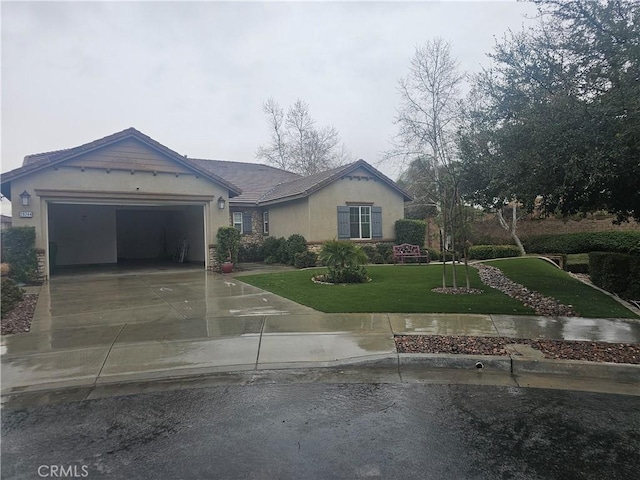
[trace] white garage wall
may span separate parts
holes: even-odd
[[[100,264],[117,263],[116,220],[115,206],[76,205],[49,204],[49,242],[55,242],[58,248],[56,259],[56,265]]]

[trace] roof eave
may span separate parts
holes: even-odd
[[[223,186],[229,191],[229,197],[231,198],[242,194],[242,190],[226,180],[188,161],[188,159],[133,128],[130,128],[95,141],[70,149],[63,150],[39,164],[26,165],[13,170],[2,175],[2,193],[10,200],[10,196],[5,193],[6,187],[11,181],[31,174],[84,154],[89,153],[127,138],[134,138],[151,148],[167,156],[183,166],[210,180]]]

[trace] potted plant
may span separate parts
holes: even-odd
[[[236,228],[229,226],[224,227],[220,227],[217,233],[217,257],[222,273],[231,273],[237,261],[238,252],[240,244],[240,234]]]
[[[232,261],[231,251],[229,249],[227,259],[221,264],[222,273],[232,273],[234,265]]]

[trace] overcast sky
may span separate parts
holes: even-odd
[[[508,29],[521,29],[536,12],[532,4],[508,1],[342,2],[331,3],[291,2],[106,2],[58,3],[2,2],[2,172],[19,167],[27,154],[77,146],[132,126],[177,152],[193,157],[256,162],[255,149],[268,141],[269,131],[260,105],[271,96],[285,108],[299,98],[307,102],[318,126],[334,125],[352,155],[375,165],[395,131],[393,121],[398,100],[397,81],[406,75],[415,47],[438,35],[451,42],[462,70],[477,71],[489,62],[485,55]],[[381,170],[396,179],[397,171],[390,165]]]

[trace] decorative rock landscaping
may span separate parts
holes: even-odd
[[[508,345],[518,344],[529,345],[543,354],[545,358],[554,359],[620,363],[640,364],[640,344],[558,340],[534,339],[521,339],[505,337],[449,336],[435,335],[404,335],[394,337],[398,353],[464,354],[471,355],[485,355],[506,356],[513,353],[508,350]]]
[[[482,282],[488,286],[499,290],[509,296],[518,300],[528,307],[532,308],[538,315],[551,316],[578,316],[571,305],[565,305],[553,298],[547,297],[535,291],[530,290],[522,285],[515,282],[506,277],[500,269],[488,265],[478,264],[479,275]]]
[[[36,306],[38,295],[34,294],[24,294],[22,301],[19,303],[9,312],[5,316],[1,321],[1,335],[17,333],[29,332],[31,327],[31,322]]]

